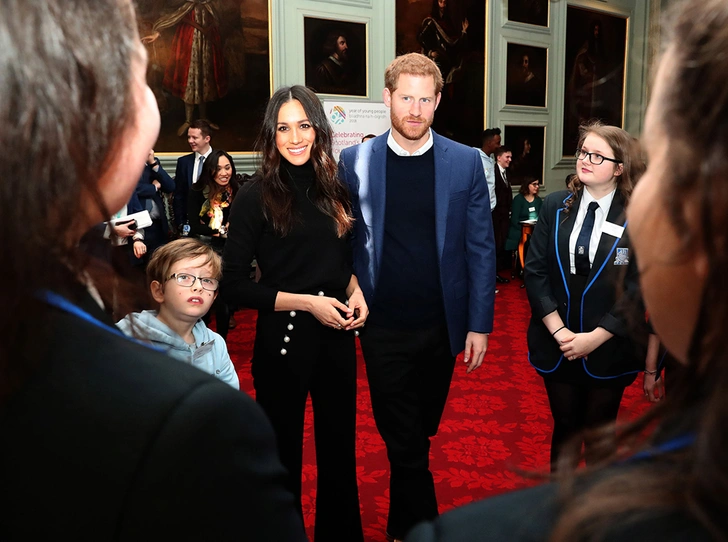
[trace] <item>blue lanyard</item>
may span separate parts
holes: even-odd
[[[668,453],[686,448],[695,443],[696,437],[694,433],[689,433],[674,438],[651,448],[638,453],[627,460],[632,461],[652,458],[662,454]]]
[[[110,326],[102,322],[57,293],[47,290],[42,290],[37,297],[48,304],[75,316],[89,323],[94,326],[117,335],[131,341],[156,351],[163,351],[162,349],[138,340],[132,337],[127,336],[114,326]]]

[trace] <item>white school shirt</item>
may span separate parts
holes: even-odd
[[[608,194],[597,200],[592,196],[586,187],[582,191],[581,201],[576,216],[574,226],[569,239],[569,252],[570,270],[571,274],[576,274],[575,259],[576,242],[587,214],[589,204],[595,200],[599,206],[595,212],[595,221],[589,243],[589,259],[590,265],[593,263],[598,247],[602,231],[610,208],[616,192],[616,188]]]

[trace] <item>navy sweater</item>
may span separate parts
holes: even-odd
[[[384,238],[380,273],[368,321],[374,325],[399,329],[423,329],[444,323],[445,319],[439,268],[436,238],[434,149],[429,150],[421,156],[399,156],[388,148]]]

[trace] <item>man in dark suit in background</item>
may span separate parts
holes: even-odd
[[[510,226],[510,216],[513,197],[511,185],[508,180],[507,171],[512,159],[512,151],[506,146],[502,146],[495,150],[496,165],[494,169],[495,177],[496,206],[493,210],[492,219],[497,255],[497,271],[511,268],[510,253],[505,251],[505,244]],[[509,283],[509,279],[496,274],[496,281],[502,283]]]
[[[173,202],[174,222],[178,232],[182,233],[182,229],[188,220],[187,211],[187,197],[190,187],[198,180],[205,160],[212,150],[210,143],[211,137],[211,127],[208,121],[201,118],[192,122],[188,130],[188,142],[193,152],[178,159],[175,176],[175,185]]]
[[[438,515],[434,483],[429,467],[430,438],[436,434],[447,398],[457,354],[464,350],[468,373],[481,365],[493,324],[495,257],[488,189],[478,151],[437,135],[430,129],[444,82],[438,66],[424,55],[413,53],[396,58],[385,71],[384,103],[391,109],[392,131],[341,152],[340,175],[351,193],[354,218],[353,245],[354,269],[370,310],[367,326],[359,332],[369,381],[373,412],[378,429],[386,445],[390,464],[390,506],[387,528],[388,540],[400,540],[415,523]]]
[[[141,177],[135,190],[135,194],[138,198],[143,208],[148,211],[152,220],[152,225],[144,228],[144,242],[147,247],[145,258],[148,259],[155,250],[167,242],[169,229],[162,193],[171,194],[175,188],[175,182],[162,167],[159,161],[155,156],[153,148],[149,154]]]

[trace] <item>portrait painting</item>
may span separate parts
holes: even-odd
[[[546,103],[547,79],[547,48],[530,46],[514,43],[508,43],[507,48],[506,104],[515,105],[545,107]]]
[[[593,119],[598,119],[607,124],[622,127],[625,78],[627,23],[627,18],[568,5],[567,14],[565,65],[565,96],[563,126],[563,156],[570,156],[574,154],[578,141],[578,129],[580,125]]]
[[[207,119],[212,126],[211,143],[213,147],[233,152],[252,151],[264,110],[271,91],[268,0],[135,0],[139,25],[139,32],[148,54],[148,82],[157,100],[162,120],[160,136],[155,147],[156,152],[188,152],[187,129],[195,119]]]
[[[548,27],[549,19],[549,0],[508,0],[508,20],[514,22],[536,25],[537,26]]]
[[[522,180],[526,177],[536,178],[542,186],[544,181],[545,126],[527,126],[505,125],[503,132],[503,141],[512,151],[512,161],[509,171],[508,176],[512,186],[516,187],[520,186]]]
[[[397,55],[413,52],[425,54],[437,64],[445,81],[440,103],[437,109],[432,127],[437,133],[468,145],[480,147],[484,122],[485,32],[486,2],[482,0],[396,0],[396,39]]]
[[[310,17],[304,17],[305,84],[318,93],[325,94],[367,97],[367,24]]]

